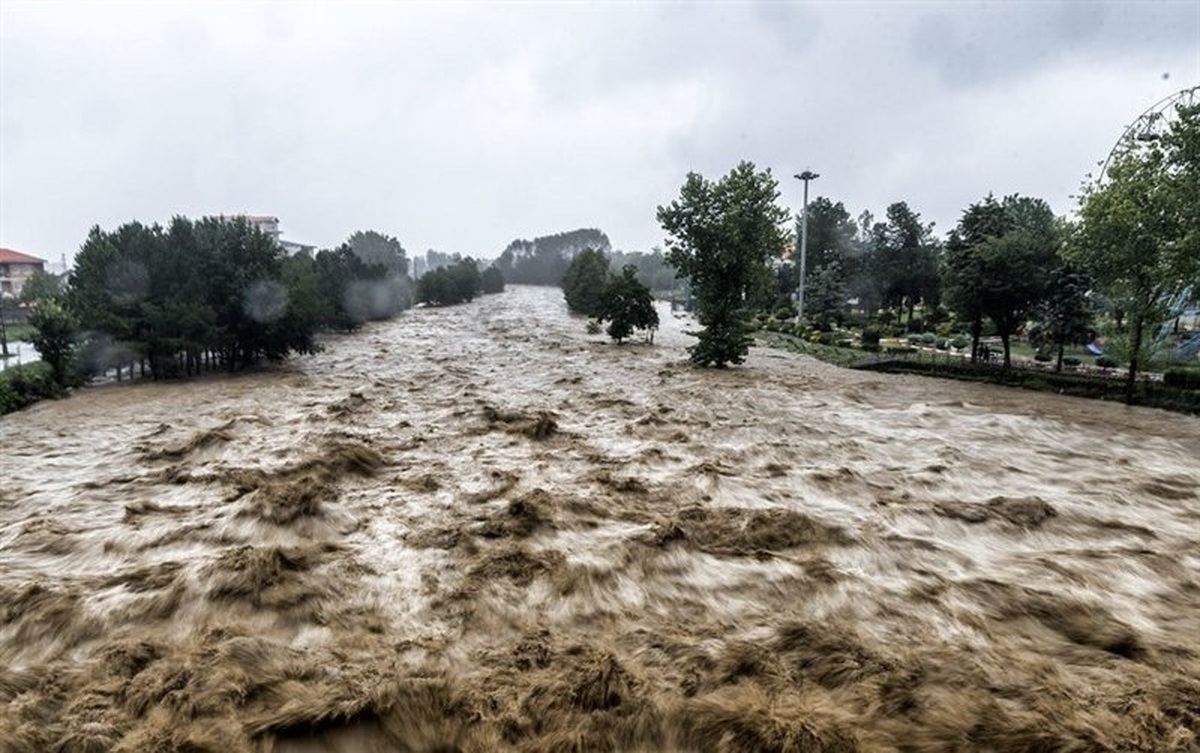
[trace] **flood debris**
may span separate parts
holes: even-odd
[[[645,540],[657,546],[665,546],[677,542],[706,553],[730,556],[750,556],[804,547],[845,543],[850,541],[840,527],[824,524],[804,514],[785,508],[748,508],[693,506],[678,511],[674,516],[655,525]]]
[[[1056,510],[1038,496],[1018,497],[996,496],[983,503],[952,501],[939,501],[933,506],[936,512],[946,517],[960,520],[970,523],[981,523],[991,520],[1000,520],[1015,526],[1027,529],[1040,527],[1047,519],[1057,516]]]
[[[527,413],[522,411],[502,410],[486,404],[482,410],[483,417],[489,429],[503,431],[524,436],[536,440],[543,440],[553,436],[559,432],[557,418],[554,413],[544,410],[539,410]]]

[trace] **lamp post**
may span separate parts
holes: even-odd
[[[804,183],[803,197],[803,209],[801,217],[801,239],[799,253],[799,283],[797,299],[797,306],[798,310],[797,319],[802,319],[804,311],[804,286],[806,270],[807,244],[808,185],[811,180],[815,180],[820,175],[809,170],[793,176]]]

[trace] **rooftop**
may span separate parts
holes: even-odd
[[[7,248],[0,248],[0,263],[11,264],[46,264],[45,260]]]

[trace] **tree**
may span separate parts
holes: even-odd
[[[659,320],[650,290],[637,279],[637,267],[631,264],[624,267],[621,274],[612,276],[607,282],[602,290],[597,318],[602,322],[609,321],[607,332],[612,339],[620,343],[636,329],[651,330],[658,328]]]
[[[1087,336],[1092,317],[1092,307],[1087,295],[1091,281],[1069,262],[1063,262],[1051,273],[1043,300],[1036,312],[1037,323],[1044,335],[1044,340],[1057,348],[1056,373],[1062,370],[1065,347],[1068,342],[1079,342]]]
[[[573,313],[596,317],[601,313],[601,296],[608,278],[609,260],[601,251],[588,248],[576,255],[567,269],[561,283],[568,308]]]
[[[1099,180],[1085,185],[1081,191],[1078,229],[1068,246],[1068,256],[1093,278],[1107,300],[1124,315],[1119,318],[1130,339],[1129,366],[1125,399],[1133,402],[1137,375],[1146,361],[1146,330],[1164,320],[1167,298],[1200,277],[1200,106],[1178,108],[1178,116],[1162,139],[1149,141],[1131,139]]]
[[[387,272],[399,276],[406,276],[408,272],[408,261],[406,252],[397,239],[372,230],[355,232],[346,241],[351,251],[367,265],[381,265]]]
[[[1046,203],[1040,199],[1011,195],[998,202],[990,195],[981,202],[968,208],[949,240],[944,268],[948,300],[957,312],[972,323],[973,354],[977,353],[978,340],[983,316],[992,321],[1003,344],[1005,367],[1011,364],[1011,338],[1046,297],[1051,280],[1048,273],[1057,267],[1060,242],[1059,223]]]
[[[418,283],[418,299],[429,305],[440,306],[452,305],[472,300],[479,294],[483,282],[476,262],[472,258],[468,257],[453,264],[435,269],[422,276]]]
[[[593,228],[583,228],[575,230],[539,237],[531,241],[524,239],[513,240],[495,262],[507,281],[515,284],[560,285],[567,269],[573,259],[585,249],[592,249],[607,254],[611,249],[610,240],[601,230]]]
[[[843,308],[847,299],[845,282],[841,264],[835,260],[818,267],[807,279],[805,301],[806,317],[821,330],[826,331],[830,330],[835,322],[840,321]]]
[[[22,287],[19,300],[26,305],[32,305],[43,299],[58,299],[64,294],[64,277],[53,275],[39,269],[27,279]]]
[[[691,284],[699,322],[705,328],[697,334],[698,342],[688,350],[696,365],[722,367],[743,362],[751,341],[744,313],[747,295],[762,279],[769,279],[766,261],[780,254],[789,239],[784,227],[791,213],[778,205],[778,185],[769,170],[759,172],[751,162],[743,162],[714,184],[697,173],[689,173],[677,199],[657,209],[657,217],[667,236],[667,259]]]
[[[487,294],[502,293],[505,288],[505,279],[503,274],[499,268],[493,265],[482,272],[481,277],[481,285],[482,293]]]
[[[972,339],[971,361],[977,361],[984,317],[982,292],[984,273],[979,247],[989,239],[1004,234],[1007,225],[1004,210],[990,193],[983,201],[969,206],[949,236],[943,261],[942,277],[947,305],[965,321],[969,322]]]
[[[60,301],[53,299],[42,299],[29,316],[29,323],[34,329],[31,341],[43,360],[50,366],[54,380],[60,387],[68,387],[72,380],[70,376],[77,333],[76,321]]]
[[[938,273],[939,245],[933,235],[933,224],[923,224],[919,214],[908,207],[905,202],[895,202],[886,211],[887,222],[875,224],[871,230],[870,241],[873,247],[874,272],[877,276],[883,307],[896,309],[898,323],[902,321],[907,310],[909,329],[915,328],[913,317],[917,303],[935,307],[940,300],[940,277]]]

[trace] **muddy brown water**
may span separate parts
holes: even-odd
[[[585,334],[553,289],[514,288],[465,306],[415,311],[328,343],[325,353],[244,377],[100,388],[0,419],[0,750],[7,751],[754,751],[1200,751],[1200,420],[1163,412],[986,386],[844,371],[798,356],[755,349],[744,368],[702,372],[686,365],[684,324],[666,314],[656,345],[615,346]]]

